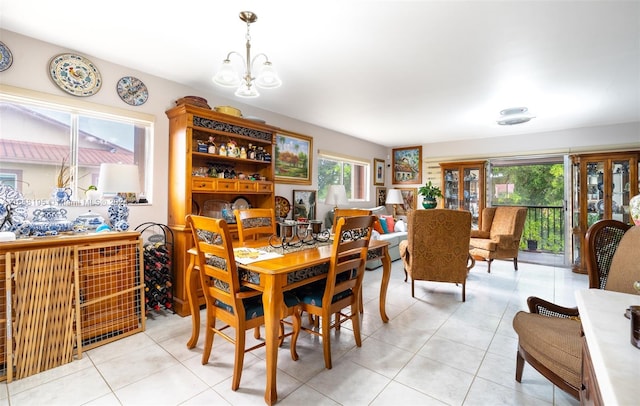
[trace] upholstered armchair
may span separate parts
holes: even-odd
[[[578,309],[565,307],[549,302],[537,297],[529,297],[527,301],[530,312],[519,311],[513,319],[513,326],[518,336],[518,347],[516,369],[516,381],[521,382],[525,361],[555,385],[579,400],[582,375],[582,335]],[[640,280],[640,263],[637,259],[637,248],[640,244],[640,227],[631,227],[627,224],[614,220],[601,220],[590,227],[586,235],[587,267],[589,278],[589,287],[634,294],[633,281]]]
[[[408,224],[408,238],[399,245],[405,271],[411,278],[411,294],[414,298],[414,280],[457,283],[462,285],[462,300],[465,301],[465,291],[467,274],[470,269],[467,265],[469,257],[468,244],[471,226],[471,212],[445,209],[431,209],[429,210],[416,210],[410,211],[407,218]]]
[[[513,259],[514,269],[518,269],[517,259],[518,255],[520,242],[526,218],[527,209],[523,207],[503,206],[483,208],[481,226],[481,230],[471,230],[471,236],[469,246],[470,253],[474,259],[488,261],[488,272],[491,272],[491,264],[494,259]]]

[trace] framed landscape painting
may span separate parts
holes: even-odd
[[[414,146],[416,147],[411,147],[392,149],[392,184],[417,184],[422,183],[421,175],[422,147],[420,146]]]
[[[374,159],[374,185],[377,186],[384,186],[385,182],[385,161],[381,159],[375,158]]]
[[[276,141],[274,158],[275,162],[275,181],[280,183],[301,184],[310,185],[312,182],[312,166],[313,144],[313,138],[305,135],[282,131],[279,131],[276,135]]]

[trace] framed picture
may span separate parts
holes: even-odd
[[[387,188],[385,187],[376,187],[377,205],[378,206],[384,206],[385,204],[387,192]]]
[[[309,220],[314,220],[316,217],[316,200],[317,190],[293,190],[292,211],[292,219],[296,220],[302,218]]]
[[[280,131],[276,134],[275,157],[274,155],[275,167],[275,181],[281,183],[300,184],[311,185],[312,181],[312,166],[313,144],[313,138],[305,135],[282,131]]]
[[[374,185],[379,186],[384,186],[385,182],[385,161],[382,159],[374,158]]]
[[[417,184],[422,183],[421,169],[422,161],[422,146],[414,146],[416,147],[411,147],[392,149],[392,184]]]
[[[417,205],[417,188],[397,188],[401,191],[404,203],[401,205],[397,205],[396,210],[396,215],[407,215],[408,211],[416,209]]]

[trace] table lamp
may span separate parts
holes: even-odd
[[[348,204],[348,201],[344,185],[330,185],[327,194],[325,201],[325,204],[334,205],[334,210],[340,205],[344,205]]]
[[[395,219],[397,212],[396,206],[399,204],[404,204],[404,200],[400,189],[389,189],[386,197],[385,204],[392,204],[393,206],[393,215]]]

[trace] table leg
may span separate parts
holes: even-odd
[[[283,284],[283,277],[286,281],[286,275],[271,275],[263,274],[259,277],[264,278],[264,285],[263,300],[265,324],[266,360],[266,385],[264,398],[267,405],[274,405],[277,401],[277,388],[276,383],[278,350],[279,346],[279,329],[283,305],[284,307],[282,288]]]
[[[391,262],[388,250],[388,246],[386,244],[382,249],[382,255],[381,259],[383,266],[383,273],[381,282],[380,293],[380,301],[379,305],[380,309],[380,315],[383,322],[386,323],[390,320],[389,319],[386,313],[386,295],[391,273]]]
[[[194,348],[197,344],[199,336],[200,320],[200,314],[197,296],[197,292],[199,281],[199,270],[195,265],[196,259],[196,255],[189,252],[190,259],[186,274],[185,286],[187,287],[187,298],[192,319],[192,333],[187,345],[189,349]]]

